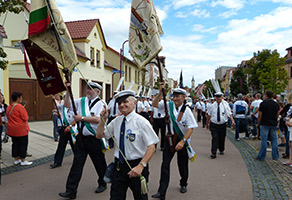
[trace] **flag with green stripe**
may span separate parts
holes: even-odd
[[[55,1],[56,0],[31,0],[31,9],[29,23],[29,39],[47,53],[59,62],[63,67],[68,68],[70,72],[74,70],[73,69],[78,63],[78,61],[74,45],[68,30],[65,24],[61,14]],[[51,26],[55,25],[54,30]],[[59,49],[58,41],[59,41],[60,47]],[[61,59],[63,54],[64,59]],[[62,51],[62,55],[61,54],[61,49]]]
[[[50,20],[46,3],[45,2],[45,1],[32,1],[30,9],[29,24],[29,34],[28,32],[29,37],[42,32],[46,31],[48,27],[50,24]]]

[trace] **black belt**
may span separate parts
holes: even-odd
[[[227,122],[226,122],[222,124],[216,124],[212,122],[210,123],[217,126],[221,126],[226,125]]]

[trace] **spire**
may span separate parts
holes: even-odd
[[[181,71],[179,81],[179,87],[182,88],[183,88],[183,80],[182,69]]]

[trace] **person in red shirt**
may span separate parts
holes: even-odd
[[[6,114],[8,119],[8,126],[7,133],[12,139],[12,157],[14,157],[14,163],[15,165],[19,164],[23,166],[27,165],[31,165],[33,163],[26,160],[26,155],[28,144],[28,132],[30,131],[29,126],[27,121],[29,119],[27,111],[21,103],[22,101],[22,93],[18,92],[13,92],[12,97],[11,95],[12,101],[12,102],[8,107],[6,110]]]

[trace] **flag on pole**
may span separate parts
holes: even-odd
[[[32,42],[36,44],[43,50],[57,60],[61,64],[63,64],[58,44],[57,39],[60,38],[60,43],[63,53],[64,57],[64,67],[68,68],[70,73],[78,63],[78,62],[74,46],[71,38],[67,28],[64,22],[60,12],[54,0],[31,0],[31,10],[29,22],[29,38]],[[56,25],[53,31],[52,22]]]
[[[31,78],[31,73],[30,72],[28,60],[26,54],[25,49],[21,41],[18,42],[18,43],[22,52],[24,55],[24,62],[27,75]]]
[[[143,67],[155,57],[162,49],[160,42],[160,37],[163,33],[154,5],[152,0],[132,0],[131,11],[131,20],[129,34],[129,45],[131,54],[138,66]]]
[[[62,79],[59,72],[56,61],[52,56],[45,52],[39,47],[28,39],[22,41],[23,44],[25,48],[30,59],[31,64],[33,68],[39,84],[42,90],[45,95],[55,94],[60,92],[66,90]]]

